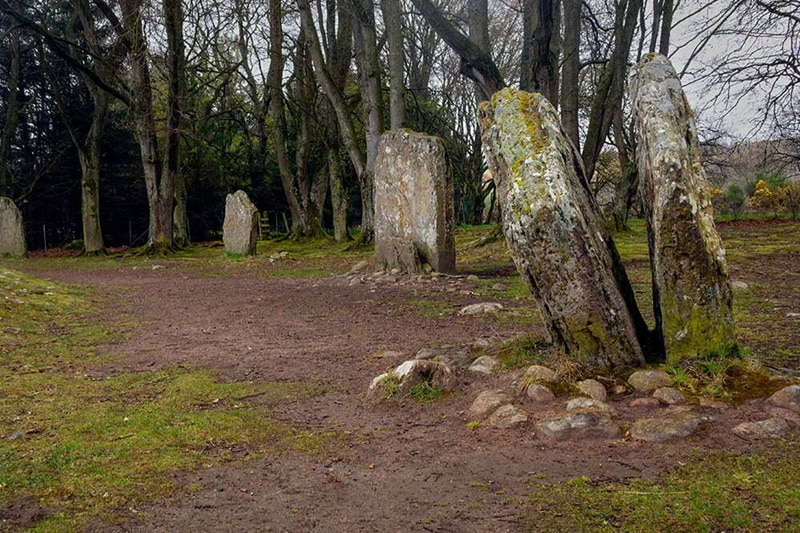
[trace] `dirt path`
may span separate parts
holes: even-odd
[[[174,497],[142,508],[122,511],[120,525],[92,524],[93,531],[521,531],[526,528],[516,518],[519,500],[530,492],[530,483],[552,483],[579,476],[602,480],[651,477],[699,448],[747,449],[754,444],[730,434],[732,424],[757,416],[761,404],[715,413],[717,421],[690,438],[671,444],[643,444],[627,440],[549,443],[536,437],[531,424],[513,430],[467,429],[467,410],[478,391],[511,383],[511,373],[489,377],[461,374],[461,392],[451,398],[424,407],[415,403],[370,405],[364,394],[372,377],[409,358],[422,347],[452,351],[485,336],[495,342],[520,335],[527,328],[501,317],[463,317],[451,312],[427,319],[413,301],[425,299],[448,311],[477,301],[467,280],[448,279],[349,284],[344,276],[296,280],[260,278],[253,273],[239,272],[219,277],[204,277],[177,261],[165,261],[160,269],[129,267],[115,270],[38,272],[47,278],[94,287],[98,294],[110,296],[109,314],[130,313],[139,324],[129,340],[108,347],[109,352],[125,355],[110,371],[153,369],[183,364],[216,370],[225,380],[268,380],[319,383],[324,393],[280,406],[276,415],[296,427],[319,431],[346,432],[354,436],[332,456],[317,457],[295,454],[238,462],[175,476],[179,492]],[[520,402],[537,419],[564,407],[561,399],[551,406],[537,407]],[[621,418],[644,415],[618,402]],[[504,302],[512,308],[520,303]]]

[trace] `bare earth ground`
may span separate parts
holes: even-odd
[[[582,475],[596,481],[650,478],[701,449],[751,450],[761,445],[730,433],[739,422],[766,418],[767,407],[760,401],[713,412],[716,422],[702,427],[694,437],[662,444],[646,444],[627,439],[552,443],[541,440],[534,432],[533,422],[563,409],[565,398],[543,407],[519,401],[533,419],[520,428],[500,430],[482,426],[470,431],[466,411],[479,391],[510,385],[514,372],[488,377],[462,372],[459,393],[426,406],[413,402],[372,404],[365,396],[370,380],[425,347],[453,351],[483,337],[495,343],[530,332],[531,326],[507,318],[521,302],[498,300],[512,309],[503,316],[460,316],[453,310],[481,300],[471,293],[472,283],[463,278],[403,278],[350,285],[344,274],[314,279],[264,278],[259,270],[243,268],[218,276],[196,270],[188,261],[162,260],[155,269],[140,266],[106,270],[62,270],[35,274],[60,281],[89,286],[108,303],[105,312],[113,318],[131,314],[136,324],[129,339],[105,348],[110,354],[123,354],[106,372],[148,370],[184,364],[216,371],[223,380],[312,382],[321,385],[322,394],[278,406],[274,415],[296,427],[317,431],[333,431],[349,435],[332,453],[316,456],[294,453],[240,461],[175,475],[176,495],[144,507],[120,510],[117,523],[93,523],[91,531],[350,531],[522,531],[528,527],[518,521],[519,499],[530,493],[530,484],[554,483]],[[654,414],[628,405],[633,396],[611,397],[622,423]],[[428,318],[414,302],[427,299],[449,312]],[[230,450],[236,459],[248,459],[248,450]]]

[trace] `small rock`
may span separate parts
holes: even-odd
[[[469,410],[469,414],[476,418],[482,418],[509,400],[509,395],[502,389],[492,390],[481,392],[473,402]]]
[[[709,422],[711,418],[693,413],[687,412],[673,415],[667,417],[643,419],[637,420],[632,426],[630,432],[632,438],[648,442],[662,442],[678,438],[683,438],[692,435],[702,423]]]
[[[768,400],[770,404],[786,409],[797,412],[800,412],[800,386],[796,385],[791,385],[780,390],[774,393]]]
[[[481,279],[478,276],[473,274],[474,275],[468,275],[466,278],[467,281],[472,282],[477,282]]]
[[[367,270],[372,265],[368,262],[366,261],[362,261],[353,266],[349,272],[351,274],[358,274],[363,272]]]
[[[609,414],[614,413],[614,409],[609,405],[604,402],[595,400],[591,398],[580,397],[569,400],[566,406],[567,411],[598,411]]]
[[[721,410],[726,409],[730,406],[723,402],[713,400],[706,398],[699,398],[699,405],[702,407]]]
[[[482,337],[474,341],[470,346],[470,350],[474,352],[479,352],[485,350],[493,345],[490,340],[486,338]]]
[[[579,391],[584,394],[597,401],[604,402],[607,398],[607,392],[605,387],[599,382],[593,379],[588,379],[578,382],[576,385]]]
[[[684,396],[676,389],[669,387],[662,387],[655,390],[652,396],[664,404],[671,405],[683,404],[686,400]]]
[[[501,283],[497,283],[491,286],[491,290],[496,291],[502,291],[506,290],[507,286]]]
[[[491,374],[495,367],[499,364],[496,358],[489,356],[481,356],[474,361],[468,368],[469,371],[481,373],[486,374]]]
[[[754,422],[745,422],[734,427],[733,432],[740,435],[745,435],[759,437],[779,438],[785,435],[789,429],[789,424],[784,418],[771,418],[765,420]]]
[[[786,315],[786,317],[792,318],[796,318],[800,317],[800,313],[792,312],[787,312]]]
[[[396,268],[392,268],[389,273],[392,276],[397,276],[401,274],[402,272],[403,271],[399,268],[395,267]]]
[[[630,406],[635,408],[638,407],[642,407],[649,408],[658,407],[662,404],[658,399],[651,397],[646,397],[642,398],[637,398],[630,402]]]
[[[660,370],[640,370],[633,373],[628,379],[628,383],[638,391],[643,392],[651,392],[660,387],[665,387],[671,385],[672,383],[671,379],[667,373]]]
[[[430,360],[434,359],[437,355],[432,349],[428,348],[422,348],[417,351],[415,355],[415,359],[426,360]]]
[[[548,419],[538,423],[536,427],[541,436],[546,439],[558,441],[569,439],[618,438],[622,434],[620,426],[607,417],[595,413],[588,412],[584,413],[577,413]]]
[[[505,429],[518,426],[526,422],[528,419],[527,413],[523,410],[515,406],[508,404],[506,404],[495,410],[487,419],[487,424],[493,427],[498,428]]]
[[[736,280],[731,282],[731,288],[734,289],[738,289],[742,290],[750,288],[749,287],[749,285],[745,282],[740,280]]]
[[[522,386],[537,382],[553,383],[557,381],[557,374],[552,370],[546,367],[539,365],[532,365],[526,369],[521,379]]]
[[[526,391],[526,395],[534,401],[538,403],[543,403],[551,401],[555,399],[554,393],[548,388],[543,385],[539,384],[532,384],[527,387]]]
[[[494,302],[485,302],[483,303],[479,303],[466,306],[459,311],[459,315],[470,315],[494,313],[498,312],[504,308],[502,304]]]
[[[409,390],[423,382],[427,382],[433,387],[444,390],[453,390],[458,383],[450,367],[442,363],[425,360],[413,359],[404,362],[393,370],[373,378],[367,395],[373,398],[381,398],[381,393],[385,394],[387,385],[392,378],[400,381],[396,392],[404,396]]]

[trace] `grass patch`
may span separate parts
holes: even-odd
[[[0,347],[0,381],[3,385],[3,400],[0,404],[0,507],[30,500],[45,509],[44,520],[37,525],[37,530],[81,530],[91,517],[166,494],[172,489],[168,473],[243,458],[294,450],[320,454],[335,435],[300,431],[269,416],[269,407],[284,401],[317,394],[319,389],[309,384],[275,383],[219,383],[211,373],[184,368],[116,375],[104,378],[91,378],[91,367],[102,361],[93,348],[114,336],[111,327],[91,319],[92,305],[85,293],[0,268]]]
[[[628,483],[595,483],[586,478],[578,478],[560,485],[542,485],[526,500],[522,518],[531,530],[544,531],[774,531],[791,531],[800,518],[800,463],[797,459],[800,446],[796,441],[788,441],[757,455],[739,456],[724,452],[700,454],[688,463],[664,474],[657,481],[635,480]]]

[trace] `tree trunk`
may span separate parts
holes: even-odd
[[[342,179],[341,170],[341,166],[339,162],[339,155],[337,151],[330,149],[328,151],[328,167],[333,216],[334,238],[336,242],[340,242],[351,239],[347,227],[347,217],[348,197]]]
[[[561,122],[568,136],[575,146],[580,150],[579,123],[579,90],[581,19],[581,0],[563,0],[564,18],[563,56],[561,72],[560,110]]]
[[[627,59],[631,50],[633,36],[636,26],[639,12],[642,6],[642,0],[621,0],[617,6],[615,17],[615,27],[620,29],[615,34],[615,45],[611,57],[606,65],[592,103],[586,138],[582,153],[582,157],[587,179],[591,181],[597,160],[609,133],[616,108],[622,105],[622,101],[627,67]]]
[[[377,158],[378,146],[383,129],[382,111],[383,105],[380,63],[378,53],[373,4],[368,0],[353,0],[357,22],[355,34],[355,47],[363,114],[366,128],[366,151],[365,172],[359,175],[362,200],[362,216],[361,233],[359,240],[361,244],[372,243],[374,228],[374,186],[375,164]]]
[[[380,0],[388,46],[388,58],[390,93],[390,128],[394,130],[403,128],[405,124],[405,85],[404,81],[405,59],[403,37],[402,13],[400,0]]]
[[[99,198],[100,176],[100,137],[105,120],[110,98],[108,94],[88,81],[86,86],[90,89],[94,106],[91,126],[84,143],[78,151],[82,173],[81,182],[81,193],[83,248],[83,252],[87,254],[103,253],[105,249],[100,220],[100,202]]]
[[[5,103],[2,137],[0,137],[0,197],[12,195],[12,187],[15,181],[11,164],[11,151],[12,143],[17,126],[20,112],[18,101],[20,74],[20,48],[19,29],[9,30],[9,47],[10,63],[7,75],[7,95]]]
[[[554,105],[558,105],[559,83],[559,59],[560,39],[559,35],[560,21],[560,0],[523,0],[523,43],[520,66],[520,88],[526,91],[542,93]]]

